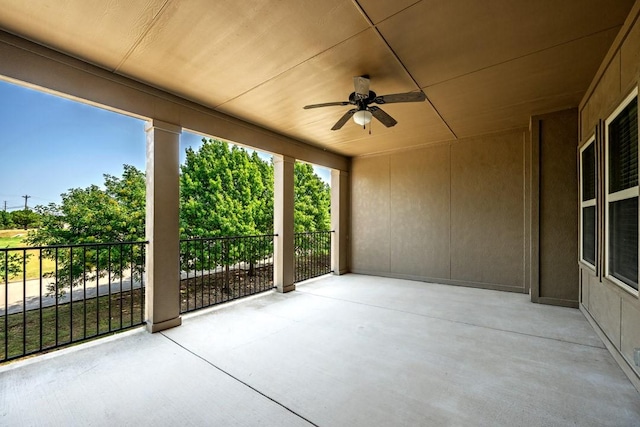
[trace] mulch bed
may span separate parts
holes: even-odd
[[[181,280],[180,289],[181,312],[187,312],[262,292],[273,288],[273,265],[254,268],[252,273],[248,270],[232,270],[213,273]]]

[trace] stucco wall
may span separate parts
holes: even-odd
[[[352,159],[352,272],[407,278],[519,292],[528,290],[526,260],[526,247],[528,228],[526,218],[526,155],[528,151],[528,129],[521,129],[498,134],[460,140],[414,150]]]
[[[631,294],[598,273],[602,272],[602,263],[600,259],[598,272],[580,263],[580,307],[602,336],[615,357],[637,387],[640,389],[640,368],[633,363],[633,348],[640,348],[640,301],[638,296]],[[640,2],[636,2],[625,24],[602,64],[588,91],[580,104],[580,139],[583,145],[593,134],[598,121],[606,119],[640,80]],[[598,173],[603,177],[602,167]],[[602,244],[599,251],[602,255]]]
[[[578,235],[578,208],[576,202],[578,198],[577,167],[577,155],[578,111],[574,108],[566,110],[532,117],[531,125],[534,153],[533,174],[536,179],[533,190],[537,198],[537,205],[533,214],[533,233],[538,237],[533,239],[533,254],[532,301],[578,308],[578,270],[575,263],[578,253],[576,242]]]

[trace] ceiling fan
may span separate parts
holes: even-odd
[[[369,75],[353,77],[355,91],[350,94],[348,101],[344,101],[307,105],[302,108],[306,109],[310,109],[331,106],[339,106],[354,105],[355,107],[344,114],[330,130],[340,130],[348,120],[352,117],[357,124],[364,126],[371,122],[373,116],[387,127],[391,127],[397,124],[396,120],[379,107],[369,105],[372,104],[383,104],[409,102],[421,102],[426,100],[426,96],[422,91],[392,94],[379,96],[374,92],[369,89],[370,83]]]

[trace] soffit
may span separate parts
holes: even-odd
[[[529,55],[453,79],[425,88],[425,92],[439,109],[459,137],[466,137],[493,131],[495,126],[505,129],[521,127],[528,122],[532,114],[577,106],[593,76],[592,71],[599,66],[601,57],[605,54],[617,30],[613,29]],[[583,55],[587,49],[600,55]]]
[[[110,70],[115,70],[140,39],[144,37],[163,7],[163,1],[131,0],[126,1],[126,14],[118,2],[109,1],[0,0],[0,28],[54,49]]]
[[[419,2],[421,0],[397,0],[393,1],[383,0],[359,0],[358,2],[365,13],[374,24],[376,24],[405,9]]]
[[[523,2],[510,0],[477,1],[473,0],[453,0],[445,2],[435,2],[421,1],[377,25],[380,31],[415,77],[422,88],[510,61],[583,38],[621,25],[634,1],[591,0],[587,2],[573,1],[541,0]],[[586,56],[598,54],[588,49],[580,53]]]
[[[254,1],[225,1],[193,0],[187,3],[178,1],[170,2],[137,47],[121,65],[119,72],[181,94],[206,105],[214,107],[243,94],[280,74],[333,47],[367,28],[360,14],[349,3],[342,0],[324,0],[319,2],[282,1],[276,2]]]
[[[323,146],[342,154],[353,155],[373,148],[378,139],[399,140],[414,132],[420,132],[425,143],[450,139],[454,137],[429,103],[384,105],[384,110],[403,124],[388,129],[374,121],[372,135],[350,122],[339,131],[330,131],[330,127],[353,106],[339,106],[308,110],[302,108],[308,104],[347,100],[353,88],[352,76],[368,73],[371,79],[371,89],[380,94],[407,92],[418,90],[415,84],[373,30],[370,29],[282,74],[251,91],[250,96],[241,96],[217,108],[222,112],[245,119],[254,123],[268,122],[274,130],[282,131],[302,141]]]
[[[411,0],[329,0],[320,2],[278,1],[134,0],[0,0],[0,28],[67,54],[296,139],[347,155],[361,155],[527,126],[530,114],[577,106],[634,1],[580,0],[538,0],[533,2],[457,0],[438,2]],[[382,94],[423,89],[430,101],[416,104],[389,104],[381,107],[398,120],[398,125],[389,129],[374,121],[371,135],[350,121],[339,132],[329,130],[348,107],[302,110],[305,104],[345,100],[352,90],[352,76],[370,74],[372,90]]]

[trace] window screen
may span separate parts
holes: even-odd
[[[634,187],[638,185],[638,138],[637,107],[637,96],[627,106],[609,125],[609,194],[613,193],[626,189]]]
[[[596,198],[596,178],[595,171],[596,167],[595,160],[595,150],[594,143],[591,143],[582,153],[582,201],[588,201]]]
[[[637,290],[638,288],[638,197],[612,202],[609,206],[609,228],[610,232],[609,237],[610,248],[609,257],[609,273],[616,278]]]
[[[581,191],[581,259],[595,268],[596,262],[596,195],[596,189],[597,183],[596,172],[595,137],[581,150],[580,164],[581,178],[580,177]]]
[[[606,230],[608,242],[607,249],[607,272],[609,276],[634,289],[638,289],[638,138],[637,89],[635,95],[629,98],[627,102],[614,118],[607,121],[607,150],[608,154],[607,165],[608,190],[607,195],[607,226]]]
[[[596,206],[590,206],[582,209],[583,213],[583,220],[582,229],[583,233],[582,246],[582,253],[583,259],[593,265],[595,265],[595,260],[596,256],[595,252],[596,248],[595,242],[596,242]]]

